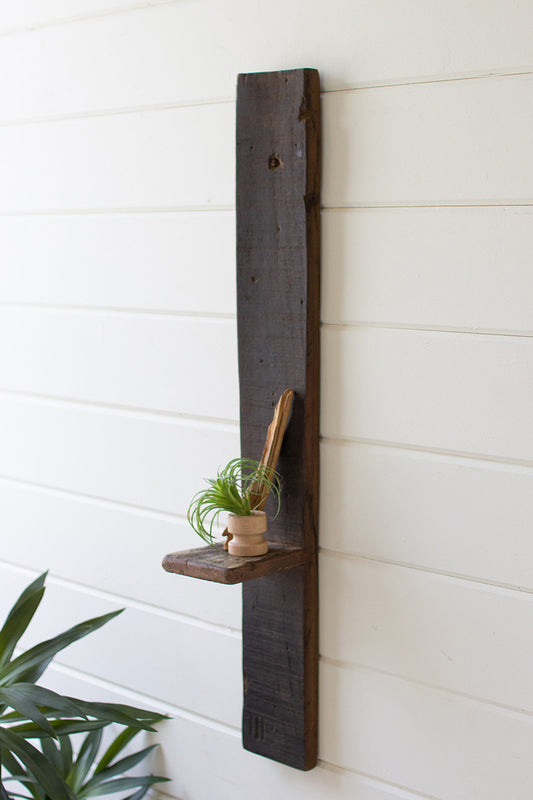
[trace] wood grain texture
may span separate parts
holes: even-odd
[[[287,546],[277,543],[269,543],[269,552],[264,556],[246,557],[233,556],[227,553],[222,544],[167,554],[163,560],[163,566],[166,571],[210,581],[229,585],[249,581],[281,570],[293,568],[301,565],[310,559],[308,551],[301,548]]]
[[[280,455],[279,468],[284,483],[282,511],[269,527],[269,539],[309,549],[311,565],[263,578],[243,586],[243,661],[245,680],[243,741],[246,748],[304,770],[316,764],[317,726],[317,598],[316,547],[318,499],[319,257],[320,121],[318,72],[310,69],[285,72],[239,75],[237,107],[237,259],[239,366],[242,456],[258,459],[262,450],[265,431],[278,397],[287,386],[295,390],[292,416]]]

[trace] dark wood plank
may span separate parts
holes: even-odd
[[[166,571],[210,581],[231,585],[259,578],[281,570],[293,568],[306,563],[309,559],[309,552],[305,549],[273,542],[269,547],[269,551],[266,555],[248,558],[232,556],[225,551],[222,543],[213,547],[209,546],[167,554],[164,558],[162,564]]]
[[[281,514],[269,522],[269,540],[306,548],[310,564],[246,583],[243,587],[243,663],[245,682],[243,722],[243,740],[245,748],[304,770],[316,764],[317,732],[317,626],[318,606],[316,558],[318,499],[319,330],[320,97],[318,72],[305,69],[282,72],[239,75],[237,98],[237,281],[241,433],[242,456],[259,458],[274,404],[286,386],[296,391],[292,414],[278,464],[284,482]]]

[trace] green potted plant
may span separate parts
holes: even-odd
[[[30,584],[22,593],[10,611],[0,632],[0,800],[22,797],[31,800],[81,800],[97,794],[128,791],[127,800],[141,800],[152,785],[167,779],[152,775],[138,777],[123,776],[125,772],[141,761],[152,749],[147,748],[129,756],[116,760],[128,742],[141,730],[154,731],[153,725],[163,719],[164,715],[122,704],[89,702],[61,695],[36,683],[58,652],[96,630],[120,613],[123,609],[83,622],[15,656],[15,650],[44,596],[46,572]],[[118,724],[122,729],[101,757],[97,757],[102,730]],[[87,733],[75,757],[71,735]],[[27,794],[20,794],[20,785],[26,786]],[[138,789],[134,794],[128,794],[131,788]]]
[[[269,494],[273,494],[277,502],[277,514],[280,502],[280,478],[278,473],[266,464],[248,458],[235,458],[224,467],[218,470],[216,478],[206,480],[208,487],[199,491],[193,498],[188,509],[187,516],[188,521],[197,534],[210,545],[214,545],[216,537],[215,528],[221,513],[228,512],[228,521],[227,534],[229,539],[228,550],[230,555],[239,556],[258,556],[268,553],[268,544],[263,535],[267,530],[267,515],[262,509]]]

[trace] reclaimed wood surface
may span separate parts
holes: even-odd
[[[241,448],[243,457],[260,458],[265,433],[278,397],[287,385],[295,390],[292,415],[281,450],[278,467],[283,481],[282,508],[278,518],[269,520],[269,540],[305,548],[309,555],[308,565],[261,578],[243,585],[243,654],[244,686],[243,741],[245,748],[301,769],[311,769],[316,763],[317,735],[318,610],[316,561],[318,494],[319,324],[320,93],[318,72],[309,68],[290,71],[239,75],[237,97],[237,306],[239,349]]]
[[[222,544],[192,549],[168,554],[163,560],[163,567],[166,571],[210,581],[226,584],[234,584],[241,583],[270,574],[274,572],[299,566],[309,561],[309,553],[306,549],[276,543],[269,544],[269,551],[266,555],[251,557],[241,557],[229,555]]]

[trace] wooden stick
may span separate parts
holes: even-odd
[[[275,408],[272,422],[269,426],[262,455],[259,463],[274,471],[278,461],[285,431],[290,417],[294,395],[294,390],[286,389],[282,394]],[[263,510],[269,496],[269,488],[263,485],[252,485],[249,495],[253,506],[256,510]],[[226,528],[222,535],[226,537],[223,549],[228,550],[228,543],[232,536]]]

